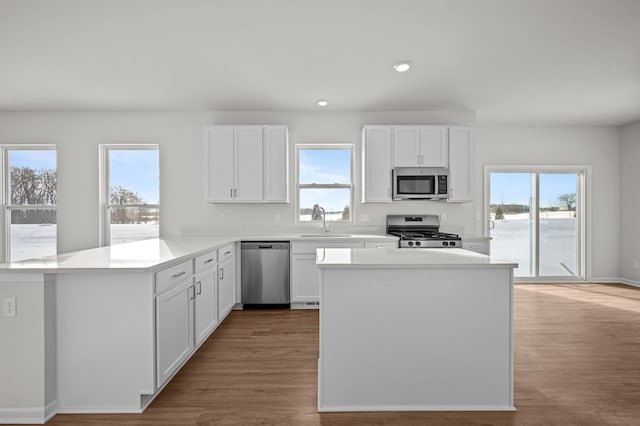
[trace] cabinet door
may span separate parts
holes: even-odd
[[[398,126],[393,128],[393,152],[394,156],[393,161],[394,167],[417,167],[421,165],[420,160],[420,127],[414,126]]]
[[[420,167],[447,167],[448,163],[447,134],[447,128],[443,126],[422,126],[420,129]]]
[[[315,302],[319,301],[319,283],[318,270],[316,266],[316,254],[302,254],[300,255],[292,255],[291,270],[291,302]]]
[[[234,178],[234,131],[232,126],[215,126],[208,129],[208,137],[206,141],[205,152],[205,197],[207,201],[228,201],[233,198]]]
[[[364,128],[363,141],[363,180],[364,184],[363,188],[362,197],[362,202],[391,202],[391,185],[392,181],[391,174],[392,167],[391,158],[392,153],[391,128],[387,126],[368,126]]]
[[[471,168],[472,168],[470,151],[471,147],[472,132],[471,128],[461,127],[453,127],[449,129],[449,186],[450,190],[448,202],[467,202],[472,201]]]
[[[288,202],[288,155],[287,128],[284,126],[265,126],[264,131],[263,151],[264,159],[264,200],[274,202]]]
[[[218,317],[219,321],[222,321],[232,309],[235,303],[235,258],[233,257],[219,265],[218,274]]]
[[[189,280],[156,297],[156,326],[157,378],[157,387],[162,386],[182,364],[189,356],[194,347],[193,310],[194,287],[191,280]]]
[[[263,198],[263,170],[262,139],[262,128],[258,126],[234,127],[235,151],[235,163],[234,180],[236,184],[234,188],[234,199],[237,201],[261,201]]]
[[[216,280],[217,271],[214,269],[208,271],[200,276],[196,276],[195,289],[195,344],[198,345],[203,342],[216,326],[218,322],[217,301],[217,278]]]

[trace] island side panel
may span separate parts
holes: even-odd
[[[58,413],[95,412],[142,412],[140,395],[154,393],[154,311],[153,274],[138,272],[112,272],[99,272],[58,274],[56,280],[57,302],[57,314],[59,405]]]
[[[319,411],[474,410],[513,410],[512,347],[512,268],[383,269],[345,268],[320,268],[320,312]]]

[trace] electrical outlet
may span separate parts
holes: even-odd
[[[447,214],[445,213],[441,213],[440,216],[441,221],[443,222],[447,220]]]
[[[5,297],[3,300],[3,306],[4,316],[7,317],[15,317],[16,315],[16,298],[14,297]]]
[[[223,214],[220,214],[219,217],[219,221],[221,222],[225,222],[226,218],[227,217]]]
[[[640,262],[636,261],[634,263],[634,269],[640,269]]]
[[[280,215],[278,214],[274,214],[274,220],[275,222],[279,222],[280,220]]]

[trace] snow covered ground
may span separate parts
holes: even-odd
[[[13,224],[11,227],[11,260],[16,261],[33,258],[48,256],[56,254],[56,244],[57,226],[53,224]],[[116,244],[158,237],[159,233],[159,224],[112,224],[112,244]]]
[[[541,212],[540,219],[540,276],[575,276],[577,272],[576,221],[572,212],[562,211],[564,212]],[[533,236],[528,213],[513,215],[505,215],[505,220],[494,220],[494,227],[490,232],[491,238],[491,254],[496,257],[511,260],[518,263],[519,267],[514,272],[515,276],[533,276],[533,265],[530,258]]]

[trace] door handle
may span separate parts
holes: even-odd
[[[205,264],[207,264],[213,261],[215,259],[211,258],[203,262]]]
[[[224,268],[220,268],[220,279],[224,279]]]
[[[234,197],[237,198],[237,188],[235,188],[234,191]]]
[[[199,295],[201,294],[201,282],[199,281],[197,282],[196,283],[197,287],[196,294]]]
[[[181,272],[173,274],[172,277],[173,278],[177,278],[187,273],[185,271],[181,271]]]
[[[195,299],[195,288],[193,285],[189,287],[189,297],[191,300]]]
[[[234,189],[230,188],[230,198],[233,198],[233,190]]]

